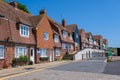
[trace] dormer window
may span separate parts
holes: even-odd
[[[59,36],[58,35],[54,35],[54,42],[59,42]]]
[[[76,32],[76,38],[78,38],[78,34]]]
[[[66,38],[66,31],[63,31],[63,37]]]
[[[71,41],[72,39],[73,41],[72,34],[69,35]]]
[[[25,25],[21,24],[20,25],[20,36],[25,37],[29,37],[29,27]]]

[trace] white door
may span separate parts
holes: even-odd
[[[35,60],[34,48],[30,48],[30,60],[33,61],[34,64]]]
[[[53,60],[53,50],[50,50],[50,62],[54,61]]]

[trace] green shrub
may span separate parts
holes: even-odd
[[[19,58],[20,61],[23,62],[27,62],[28,60],[27,56],[25,56],[21,55]]]
[[[40,61],[45,61],[49,60],[49,57],[40,57]]]

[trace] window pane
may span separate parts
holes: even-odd
[[[43,35],[44,36],[44,40],[48,40],[48,33],[45,32]]]
[[[16,54],[15,52],[16,58],[18,58],[22,55],[26,55],[26,48],[22,47],[16,47]]]
[[[4,48],[2,47],[0,47],[0,57],[5,57],[3,56],[4,54]]]
[[[20,35],[23,36],[28,36],[29,31],[29,27],[21,24],[20,27],[20,32],[21,30]]]

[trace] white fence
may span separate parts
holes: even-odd
[[[95,57],[99,55],[99,56],[103,56],[104,50],[92,49],[87,48],[87,49],[82,50],[77,52],[73,57],[74,60],[78,60],[89,59]]]

